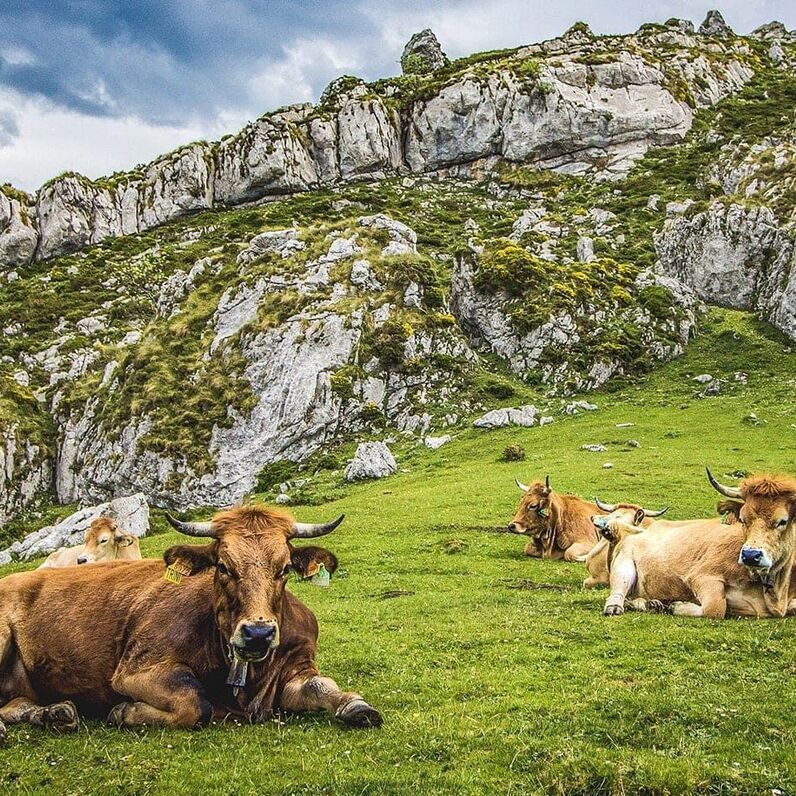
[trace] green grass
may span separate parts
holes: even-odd
[[[385,728],[372,732],[343,731],[324,716],[301,716],[260,726],[216,726],[200,732],[148,730],[119,732],[90,721],[74,736],[56,737],[28,727],[12,727],[0,767],[0,789],[8,793],[370,793],[685,793],[746,794],[796,791],[793,620],[711,622],[652,615],[600,616],[604,592],[582,592],[583,565],[528,560],[522,554],[523,538],[495,532],[510,520],[518,499],[513,476],[528,480],[549,473],[556,488],[611,500],[634,499],[655,506],[671,502],[673,516],[712,515],[716,498],[704,480],[705,463],[723,475],[737,469],[794,471],[796,356],[771,329],[738,312],[715,311],[686,355],[639,382],[593,396],[600,410],[534,429],[466,430],[435,453],[421,447],[402,449],[399,465],[409,470],[384,481],[340,489],[341,498],[328,505],[295,508],[300,519],[315,520],[346,511],[347,521],[327,542],[339,557],[343,571],[326,591],[298,582],[289,586],[317,613],[321,628],[319,666],[346,688],[357,688],[385,714]],[[738,369],[750,374],[746,386],[730,382],[724,395],[697,400],[692,376],[705,371],[729,380]],[[158,555],[178,538],[173,532],[144,540],[144,555]],[[510,442],[524,446],[525,462],[499,461]],[[607,454],[592,454],[579,449],[584,442],[606,442]],[[751,427],[741,421],[752,410],[767,423]],[[631,436],[642,444],[637,450],[624,445]],[[621,422],[635,422],[633,429],[616,429]]]

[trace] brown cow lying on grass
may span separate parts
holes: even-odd
[[[342,692],[333,680],[319,674],[315,661],[318,627],[314,614],[284,586],[292,569],[304,575],[313,557],[290,543],[292,539],[317,537],[333,531],[344,517],[322,526],[297,523],[288,513],[261,506],[247,506],[218,513],[210,523],[183,523],[167,517],[181,533],[210,539],[207,545],[176,545],[163,554],[174,582],[164,579],[164,561],[154,560],[12,574],[0,581],[0,722],[25,722],[66,731],[78,727],[78,709],[92,716],[107,715],[111,725],[195,727],[230,712],[260,722],[278,711],[330,711],[341,723],[356,727],[381,726],[382,716],[356,693]]]
[[[602,613],[609,615],[623,614],[626,605],[637,610],[664,610],[677,615],[712,618],[735,616],[759,618],[784,616],[796,613],[796,579],[793,571],[796,558],[796,480],[785,476],[763,475],[747,478],[739,488],[724,487],[708,472],[711,485],[735,503],[735,511],[728,516],[739,521],[728,525],[719,518],[678,522],[658,521],[640,533],[637,525],[626,517],[596,518],[612,545],[610,556],[610,593]],[[719,508],[733,508],[723,501]]]
[[[83,544],[72,547],[62,547],[50,554],[44,562],[40,565],[38,569],[66,567],[89,563],[113,560],[138,560],[142,558],[137,537],[126,533],[118,527],[113,519],[106,517],[99,517],[93,521],[86,531]]]
[[[515,479],[516,485],[524,494],[515,517],[507,527],[510,532],[529,535],[532,539],[525,547],[525,554],[529,556],[571,561],[583,560],[599,541],[599,537],[592,521],[592,516],[601,512],[597,505],[574,495],[560,494],[553,492],[548,475],[544,482],[536,481],[527,486]]]
[[[592,522],[597,528],[602,530],[606,528],[605,520],[623,520],[628,523],[633,523],[634,533],[650,526],[654,520],[668,511],[668,506],[656,511],[650,511],[636,504],[625,503],[615,504],[605,504],[595,497],[595,505],[606,514],[592,516]],[[613,550],[607,532],[602,532],[603,537],[589,552],[585,558],[585,565],[589,576],[583,581],[583,587],[589,589],[609,585],[609,563]]]

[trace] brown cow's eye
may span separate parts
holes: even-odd
[[[785,519],[781,519],[777,524],[778,529],[779,528],[783,528],[787,526],[788,524],[788,518],[783,518]]]
[[[229,571],[228,569],[222,562],[218,562],[216,566],[218,573],[225,576],[229,575]]]

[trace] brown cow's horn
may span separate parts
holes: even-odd
[[[520,490],[524,493],[528,491],[529,491],[529,486],[524,484],[521,482],[515,477],[515,483]]]
[[[296,522],[294,525],[293,538],[313,538],[325,535],[331,532],[342,523],[345,515],[341,514],[338,518],[331,522],[324,524],[309,524]]]
[[[658,517],[663,515],[669,510],[670,506],[666,506],[662,509],[655,511],[651,511],[644,508],[644,516],[648,518]]]
[[[211,522],[184,522],[176,519],[166,512],[165,517],[169,524],[181,533],[196,537],[215,537],[216,533]]]
[[[545,490],[546,494],[548,494],[552,491],[550,485],[550,479],[549,475],[546,475],[545,480]]]
[[[608,504],[604,503],[597,497],[595,497],[595,503],[601,510],[606,512],[611,513],[616,510],[616,504]]]
[[[718,492],[726,497],[737,499],[742,497],[740,489],[733,487],[728,487],[721,484],[715,479],[709,468],[706,467],[707,476],[712,487]]]

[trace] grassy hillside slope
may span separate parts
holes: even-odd
[[[391,479],[353,487],[340,485],[330,473],[323,487],[338,498],[332,503],[294,509],[300,519],[313,520],[346,511],[347,521],[329,540],[344,569],[327,591],[291,581],[290,587],[316,611],[321,627],[319,666],[343,686],[358,689],[386,715],[382,731],[347,733],[322,717],[300,716],[258,727],[218,726],[199,732],[151,731],[117,732],[92,721],[70,737],[54,737],[28,727],[12,727],[0,761],[0,790],[5,792],[225,794],[420,793],[789,793],[796,790],[796,693],[791,686],[796,667],[793,620],[713,622],[653,615],[600,616],[606,592],[582,592],[583,565],[527,560],[522,554],[523,538],[498,532],[511,518],[519,496],[512,477],[528,480],[549,473],[555,488],[611,501],[631,497],[654,506],[671,503],[673,517],[712,514],[716,499],[703,477],[706,463],[730,483],[732,471],[769,469],[796,472],[796,356],[781,337],[744,314],[714,310],[685,355],[636,384],[590,396],[600,409],[541,428],[459,432],[453,442],[434,453],[420,446],[398,450],[402,471]],[[696,398],[694,375],[706,372],[728,380],[719,396]],[[144,555],[158,555],[178,537],[166,533],[144,540]],[[506,464],[499,459],[509,443],[522,444],[527,461]],[[607,454],[592,454],[579,448],[594,441],[608,445]],[[746,385],[734,379],[739,370],[749,374]],[[639,440],[640,448],[627,447],[627,438]]]

